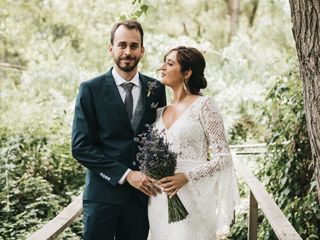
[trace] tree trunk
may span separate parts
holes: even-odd
[[[255,17],[257,12],[259,1],[260,0],[253,0],[252,5],[253,5],[251,13],[249,16],[249,26],[252,27],[254,22]]]
[[[228,12],[230,16],[230,30],[229,41],[235,35],[238,29],[239,25],[240,7],[240,0],[226,0],[227,5],[228,9]]]
[[[310,139],[312,153],[312,157],[314,162],[316,181],[317,179],[317,191],[319,202],[320,200],[320,0],[290,0],[291,14],[293,25],[293,33],[296,44],[298,59],[299,60],[300,76],[303,82],[304,104],[305,108],[308,132]]]

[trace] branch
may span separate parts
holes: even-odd
[[[8,63],[4,62],[0,62],[0,68],[5,69],[13,70],[17,70],[22,71],[27,69],[26,67],[18,65]]]

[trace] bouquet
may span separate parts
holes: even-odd
[[[147,124],[146,127],[146,131],[138,136],[139,137],[134,140],[140,144],[139,148],[139,152],[137,155],[137,159],[140,165],[141,171],[146,175],[157,180],[161,179],[161,178],[174,175],[177,163],[177,153],[175,153],[169,149],[170,144],[166,141],[164,132],[157,129],[152,126]],[[177,194],[170,199],[168,195],[168,223],[175,222],[185,219],[187,217],[188,213]]]

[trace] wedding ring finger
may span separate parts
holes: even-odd
[[[151,192],[152,188],[148,185],[144,187],[144,190],[149,193]]]

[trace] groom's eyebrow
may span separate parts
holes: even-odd
[[[129,45],[135,44],[139,45],[139,42],[134,42],[136,41],[132,42],[123,40],[124,41],[120,41],[116,43],[120,43],[131,44]]]

